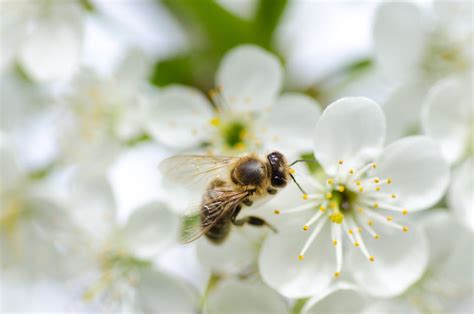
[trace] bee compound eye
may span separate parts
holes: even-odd
[[[282,177],[277,175],[272,177],[271,182],[272,186],[277,187],[282,187],[286,185],[286,180]]]

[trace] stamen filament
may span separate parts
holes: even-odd
[[[335,248],[336,258],[336,269],[335,274],[334,272],[335,277],[339,277],[340,273],[341,273],[343,257],[343,246],[341,232],[341,226],[337,224],[332,224],[331,227],[332,238],[333,244]]]
[[[309,202],[311,203],[306,203],[299,206],[293,208],[287,209],[280,211],[281,214],[288,214],[292,213],[305,211],[317,206],[318,206],[318,203],[316,202]]]
[[[308,228],[317,221],[324,213],[324,211],[318,210],[318,212],[311,217],[304,226],[304,230],[310,229]]]
[[[352,178],[354,180],[360,177],[361,176],[370,169],[373,168],[375,164],[372,162],[364,166],[358,171],[356,173]]]
[[[355,233],[354,235],[357,242],[358,244],[359,242],[359,246],[362,252],[366,257],[367,259],[371,260],[371,256],[366,247],[363,239],[360,233]],[[357,227],[352,217],[348,217],[348,224],[352,226],[352,228],[357,228]]]
[[[324,220],[320,220],[315,228],[305,243],[301,251],[300,252],[299,258],[300,260],[303,259],[304,255],[310,246],[311,244],[319,233],[327,221],[326,219],[322,219]]]

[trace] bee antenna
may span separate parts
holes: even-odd
[[[313,160],[304,159],[301,159],[297,160],[293,162],[289,165],[290,167],[300,162],[313,163],[317,163],[317,160],[313,159]]]
[[[294,174],[289,174],[292,179],[299,189],[303,194],[307,194],[299,184],[296,180],[294,176],[292,175]]]

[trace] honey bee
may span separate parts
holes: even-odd
[[[197,208],[185,214],[183,237],[183,242],[187,243],[195,240],[204,235],[212,242],[216,244],[222,243],[228,235],[231,229],[231,225],[240,226],[247,224],[260,227],[265,226],[276,232],[275,228],[263,219],[255,216],[239,217],[243,205],[250,206],[256,201],[261,200],[269,195],[273,195],[286,186],[290,178],[295,179],[284,155],[276,151],[262,157],[253,153],[238,157],[226,157],[187,155],[179,155],[166,159],[160,164],[160,168],[164,175],[175,181],[188,183],[195,180],[204,180],[206,188],[201,201]]]

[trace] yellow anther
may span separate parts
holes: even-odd
[[[352,235],[353,233],[352,229],[348,229],[348,234]]]
[[[391,184],[392,183],[392,179],[391,178],[387,178],[386,182],[387,184]]]
[[[376,201],[373,205],[373,208],[379,208],[379,205]]]
[[[357,209],[359,213],[363,213],[364,211],[365,210],[361,207],[360,207]]]
[[[289,168],[288,172],[291,174],[294,174],[295,172],[296,171],[292,168]]]
[[[212,98],[218,94],[218,91],[215,89],[211,89],[208,91],[208,95]]]
[[[334,183],[333,179],[328,179],[327,182],[328,185],[332,185]]]
[[[368,221],[368,225],[371,226],[373,225],[373,221],[369,219]]]
[[[381,190],[380,186],[376,186],[375,189],[375,191],[380,191]]]
[[[338,207],[338,203],[335,201],[330,201],[329,203],[329,207],[332,209],[336,209]]]
[[[332,242],[333,246],[337,246],[338,243],[337,240],[333,240]]]
[[[340,272],[335,272],[334,275],[334,277],[338,278],[340,276]]]
[[[334,213],[329,217],[332,222],[337,224],[341,224],[343,222],[344,216],[342,213],[338,212],[336,213]]]
[[[372,163],[371,167],[374,169],[378,168],[377,167],[377,164],[376,163]]]
[[[390,222],[393,221],[393,217],[391,216],[389,216],[385,219],[388,219],[386,220]]]
[[[354,246],[357,247],[361,246],[360,245],[358,242],[354,242]]]
[[[361,185],[358,189],[359,192],[363,192],[364,190],[364,189]]]
[[[357,228],[357,229],[360,234],[362,232],[362,228],[360,227]]]
[[[407,215],[408,214],[408,210],[407,209],[403,209],[402,212],[403,215]]]
[[[402,228],[403,232],[408,232],[409,231],[408,226],[407,228],[406,226]]]
[[[343,160],[339,160],[338,163],[339,165],[343,165],[344,163],[344,161]]]
[[[244,143],[237,143],[235,146],[236,149],[239,150],[245,150],[246,146]]]
[[[395,194],[391,194],[391,198],[394,199],[398,196]]]
[[[326,199],[331,199],[332,197],[332,193],[330,192],[326,192],[325,195]]]
[[[380,184],[380,179],[379,178],[375,178],[374,181],[374,183],[378,184],[379,182]]]
[[[280,210],[274,210],[274,214],[279,215],[280,214]]]
[[[298,258],[301,262],[304,258],[304,255],[299,255]]]
[[[375,234],[374,237],[374,239],[378,239],[381,237],[377,234]]]
[[[320,211],[324,212],[326,209],[327,208],[323,205],[322,204],[319,208]]]
[[[354,173],[354,169],[350,168],[352,169],[349,169],[349,174],[353,175]]]
[[[359,186],[361,185],[361,181],[356,181],[356,185]]]
[[[375,258],[374,256],[370,256],[369,259],[370,262],[374,262]]]
[[[221,121],[220,120],[218,117],[215,117],[210,120],[210,124],[213,126],[219,126]]]
[[[302,197],[305,201],[306,200],[308,199],[308,194],[303,194]]]
[[[303,228],[304,232],[305,231],[309,230],[309,226],[308,225],[304,225]]]
[[[339,185],[337,188],[338,191],[342,193],[343,191],[344,193],[345,187],[343,185]]]

